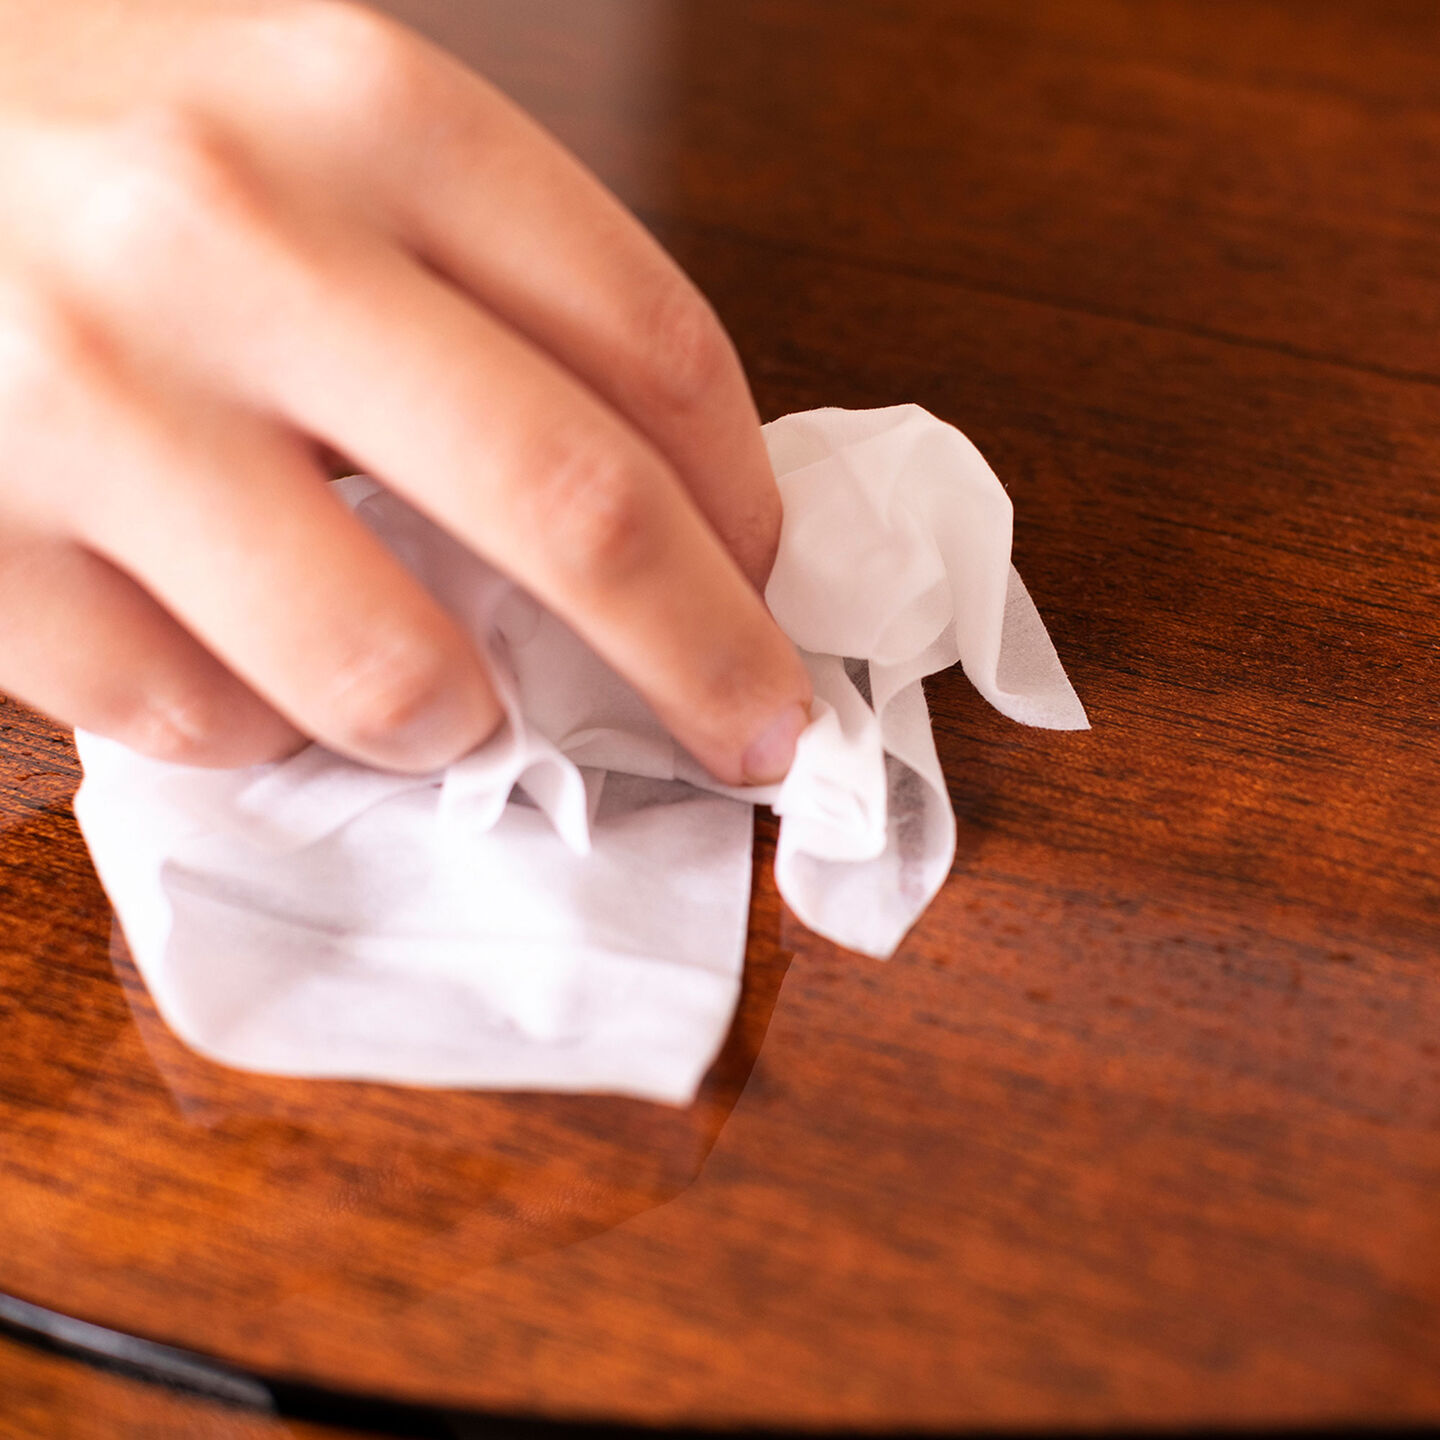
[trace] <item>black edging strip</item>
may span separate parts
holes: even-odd
[[[456,1432],[435,1409],[389,1400],[334,1392],[306,1384],[260,1378],[200,1354],[122,1333],[0,1293],[0,1331],[31,1346],[75,1358],[94,1366],[234,1408],[268,1413],[280,1418],[363,1429],[399,1440],[453,1440]]]
[[[333,1390],[300,1382],[263,1378],[204,1355],[120,1332],[48,1309],[0,1292],[0,1332],[30,1347],[65,1356],[98,1368],[226,1406],[320,1426],[343,1427],[397,1440],[624,1440],[718,1440],[727,1434],[735,1440],[868,1440],[936,1440],[939,1433],[891,1432],[857,1429],[817,1432],[748,1428],[729,1432],[525,1418],[456,1410]],[[1438,1432],[1430,1425],[1367,1424],[1363,1419],[1352,1423],[1313,1425],[1282,1424],[1260,1430],[1245,1425],[1203,1424],[1156,1428],[1143,1426],[980,1429],[960,1432],[972,1439],[1017,1440],[1052,1434],[1072,1440],[1111,1435],[1133,1440],[1212,1436],[1233,1440],[1254,1435],[1270,1440],[1316,1440],[1320,1437],[1430,1436]]]

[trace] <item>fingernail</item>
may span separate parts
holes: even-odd
[[[793,762],[798,738],[809,723],[809,715],[803,706],[795,703],[784,711],[747,747],[742,759],[742,770],[747,784],[770,784],[782,780]]]

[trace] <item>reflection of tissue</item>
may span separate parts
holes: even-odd
[[[956,833],[919,680],[957,661],[989,702],[1020,722],[1081,729],[1087,721],[1010,559],[1011,503],[977,451],[954,429],[911,406],[869,412],[816,411],[779,420],[765,429],[784,502],[784,531],[767,598],[780,624],[802,649],[816,686],[813,716],[783,784],[749,791],[719,788],[672,742],[642,701],[555,618],[410,508],[366,479],[338,482],[344,499],[464,623],[487,653],[509,720],[498,737],[442,773],[419,778],[372,771],[313,746],[287,762],[219,773],[147,761],[104,739],[76,736],[86,773],[75,811],[140,967],[166,1020],[197,1049],[230,1064],[266,1071],[510,1088],[613,1091],[678,1102],[690,1099],[723,1039],[738,991],[748,906],[752,802],[770,802],[781,818],[775,877],[783,897],[805,924],[839,943],[880,957],[891,953],[948,874]]]

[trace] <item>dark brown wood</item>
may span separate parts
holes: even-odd
[[[118,941],[65,804],[76,775],[63,737],[9,705],[0,714],[0,1291],[266,1372],[425,1401],[563,1417],[829,1427],[1440,1420],[1440,181],[1440,11],[1428,3],[755,0],[398,1],[391,7],[444,39],[532,107],[636,206],[712,297],[736,337],[764,411],[916,400],[969,432],[1007,483],[1017,506],[1016,555],[1096,725],[1089,735],[1040,734],[1005,723],[952,674],[929,692],[961,829],[955,873],[891,964],[841,954],[783,915],[768,874],[773,830],[761,827],[746,999],[727,1053],[691,1112],[602,1099],[448,1094],[259,1080],[190,1057],[159,1025]]]

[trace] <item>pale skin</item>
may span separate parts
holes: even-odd
[[[787,769],[812,696],[804,668],[759,598],[778,541],[780,506],[742,366],[712,310],[667,255],[580,164],[487,83],[406,29],[339,0],[0,0],[0,688],[58,719],[181,763],[230,766],[274,760],[313,739],[376,766],[428,772],[485,741],[502,719],[484,664],[458,626],[326,489],[327,465],[336,453],[381,480],[552,607],[642,692],[678,739],[723,782],[772,782]]]

